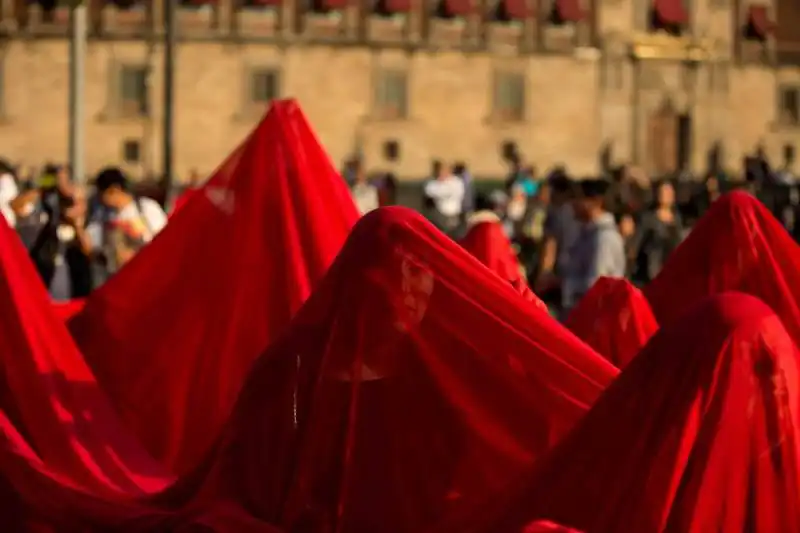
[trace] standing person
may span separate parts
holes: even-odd
[[[575,216],[580,224],[578,233],[570,248],[568,258],[565,265],[562,286],[562,312],[567,314],[589,289],[597,279],[603,276],[614,277],[624,277],[626,270],[626,259],[623,240],[618,230],[614,216],[604,209],[604,200],[609,184],[603,180],[587,179],[580,182],[577,192],[577,196],[573,203]]]
[[[90,267],[91,241],[85,229],[85,216],[86,210],[85,195],[70,182],[66,168],[48,164],[38,182],[38,187],[22,193],[10,203],[18,219],[25,220],[29,231],[28,244],[30,256],[41,278],[53,299],[60,301],[87,296],[91,289],[91,271]]]
[[[636,233],[634,248],[636,252],[637,262],[637,281],[644,283],[651,281],[659,272],[667,258],[682,240],[684,229],[681,216],[676,207],[674,186],[668,181],[660,181],[654,188],[655,203],[652,207],[643,213],[640,225]]]
[[[101,259],[104,272],[104,277],[114,273],[126,263],[147,243],[164,228],[167,222],[166,214],[158,203],[149,198],[135,196],[131,193],[128,180],[119,168],[110,167],[101,171],[96,178],[96,191],[101,208],[97,210],[87,229],[93,246],[93,250]]]
[[[544,224],[538,268],[536,275],[536,292],[546,303],[559,306],[562,300],[559,278],[569,257],[569,250],[578,232],[579,226],[575,218],[572,202],[574,188],[571,180],[563,170],[557,170],[548,178],[550,195],[546,218]]]
[[[355,164],[353,177],[354,181],[351,187],[351,194],[359,212],[363,215],[380,207],[380,201],[378,188],[370,182],[360,163]]]
[[[473,178],[465,164],[460,162],[454,165],[454,174],[461,179],[464,185],[464,196],[462,204],[462,213],[464,217],[468,217],[475,209],[476,199],[476,193]]]
[[[446,233],[452,233],[457,230],[461,221],[462,210],[465,192],[464,183],[461,179],[452,174],[448,166],[439,162],[433,166],[438,173],[424,185],[424,194],[426,203],[432,210],[432,220],[437,227]]]

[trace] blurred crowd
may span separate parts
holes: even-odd
[[[491,189],[475,181],[463,163],[450,166],[440,161],[433,162],[431,175],[423,183],[420,193],[422,210],[435,225],[458,240],[477,222],[492,219],[503,225],[506,235],[513,245],[530,286],[559,315],[567,313],[599,276],[626,277],[639,286],[645,284],[656,276],[669,255],[688,233],[696,222],[722,193],[735,188],[745,188],[760,198],[793,235],[800,237],[798,184],[791,170],[793,161],[789,156],[779,169],[772,169],[762,152],[743,161],[742,171],[734,177],[718,168],[712,168],[702,177],[683,173],[654,180],[633,166],[610,169],[601,177],[572,177],[565,167],[555,167],[542,176],[534,166],[525,165],[521,157],[510,158],[508,176]],[[357,160],[345,169],[355,203],[362,213],[396,201],[397,182],[390,173],[370,180]]]

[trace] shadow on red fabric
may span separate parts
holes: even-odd
[[[82,310],[85,305],[85,298],[79,298],[66,301],[52,301],[52,307],[58,317],[62,319],[66,324],[73,316]]]
[[[662,327],[569,435],[529,472],[513,483],[491,505],[476,508],[472,522],[465,521],[449,531],[467,532],[518,533],[532,519],[548,519],[589,533],[660,532],[687,533],[761,531],[767,532],[800,531],[798,476],[798,433],[800,398],[798,387],[799,353],[776,314],[754,296],[726,292],[700,302],[678,320]]]
[[[176,473],[191,469],[208,450],[226,420],[252,362],[282,332],[330,265],[359,216],[343,179],[338,175],[295,101],[274,102],[264,119],[158,236],[120,272],[87,299],[85,309],[71,320],[69,326],[88,363],[126,422],[155,457]]]
[[[613,364],[619,368],[624,368],[639,352],[657,330],[658,326],[649,304],[641,292],[626,279],[618,278],[600,277],[572,310],[565,323],[566,327]]]
[[[252,517],[297,533],[417,533],[455,509],[465,507],[504,485],[523,466],[531,464],[572,426],[616,375],[617,370],[548,315],[520,298],[512,288],[412,210],[389,206],[369,213],[357,224],[337,260],[288,330],[256,363],[222,438],[203,466],[157,498],[159,504],[182,505],[190,516],[220,501],[233,503]]]
[[[772,308],[781,318],[796,344],[800,344],[800,248],[780,223],[758,199],[744,192],[736,191],[725,195],[715,201],[684,241],[673,252],[656,278],[644,288],[644,292],[658,321],[662,326],[677,318],[695,302],[707,296],[727,291],[745,292],[759,298]]]
[[[17,447],[25,447],[50,472],[85,490],[109,496],[147,494],[162,490],[170,481],[166,471],[139,446],[135,437],[121,424],[108,399],[100,389],[65,327],[54,311],[48,294],[16,233],[2,221],[0,225],[0,300],[2,304],[0,326],[0,409],[4,434],[14,433]],[[0,463],[0,472],[6,473],[6,463]]]

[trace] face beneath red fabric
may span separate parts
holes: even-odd
[[[218,500],[234,501],[252,515],[292,531],[413,533],[431,526],[448,514],[488,495],[551,446],[585,411],[617,372],[612,366],[466,253],[415,213],[402,208],[384,208],[368,215],[359,223],[321,285],[293,322],[289,332],[259,360],[249,379],[222,442],[205,466],[166,496],[199,508]]]
[[[519,532],[532,519],[548,519],[592,533],[614,533],[622,531],[699,533],[713,531],[800,531],[798,440],[800,397],[798,367],[800,355],[776,315],[765,304],[748,295],[727,292],[699,303],[679,320],[661,330],[609,388],[577,427],[535,468],[475,515],[475,519],[460,531],[503,533]]]
[[[772,308],[783,321],[785,327],[796,343],[800,343],[800,249],[788,233],[759,200],[744,192],[733,192],[717,200],[684,241],[669,257],[660,274],[643,290],[661,326],[676,319],[694,303],[707,296],[727,291],[738,291],[756,296]]]
[[[603,277],[598,279],[570,313],[565,323],[566,327],[602,355],[619,368],[623,368],[635,357],[658,328],[657,324],[649,304],[640,291],[625,279]]]

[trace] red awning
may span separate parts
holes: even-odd
[[[391,14],[407,13],[411,11],[412,7],[411,0],[381,0],[381,6],[384,11]]]
[[[345,9],[349,4],[349,0],[316,0],[314,3],[320,10],[325,11],[336,11]]]
[[[442,0],[440,7],[444,14],[448,16],[466,16],[473,12],[473,5],[471,0]]]
[[[748,23],[756,35],[761,38],[766,38],[775,30],[775,23],[771,20],[767,6],[761,5],[750,5],[748,11]]]
[[[687,23],[689,19],[688,14],[683,5],[683,0],[654,0],[654,10],[660,21],[665,24],[672,25],[683,25]]]
[[[499,7],[502,13],[509,19],[523,20],[529,18],[533,13],[533,11],[526,0],[500,0],[500,4]]]
[[[565,22],[577,22],[582,21],[586,14],[581,5],[579,0],[556,0],[555,7],[558,17]]]

